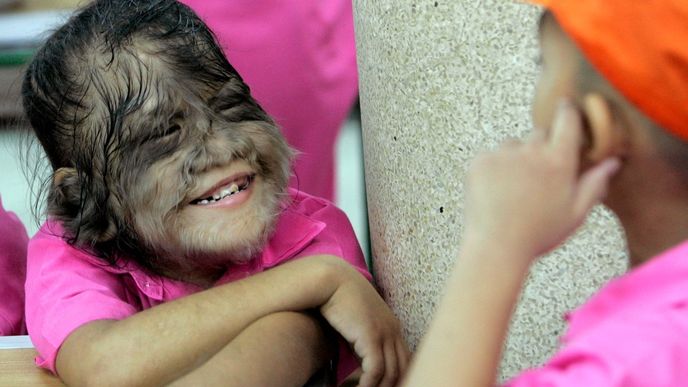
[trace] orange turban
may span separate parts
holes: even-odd
[[[568,36],[576,43],[590,63],[628,100],[648,117],[668,131],[688,142],[688,0],[529,0],[549,9]]]

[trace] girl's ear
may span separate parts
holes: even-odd
[[[107,191],[103,189],[104,184],[102,181],[94,182],[83,177],[74,168],[62,167],[53,173],[52,185],[48,199],[49,203],[48,208],[49,214],[63,222],[63,226],[82,243],[89,245],[110,240],[117,234],[117,228],[112,215],[112,209],[110,203],[110,196]]]
[[[588,147],[585,151],[584,156],[587,160],[593,163],[599,162],[606,158],[617,154],[621,151],[622,137],[622,131],[617,126],[613,111],[608,101],[602,95],[595,93],[591,93],[584,97],[582,109],[588,125],[587,129],[590,137]]]
[[[80,184],[77,171],[73,168],[61,167],[53,173],[52,186],[50,198],[51,212],[58,212],[59,214],[74,218],[78,215],[81,205],[81,194]]]

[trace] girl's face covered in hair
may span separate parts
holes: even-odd
[[[84,141],[95,141],[96,159],[105,159],[104,181],[113,190],[111,194],[121,213],[112,214],[130,224],[140,243],[156,256],[150,265],[164,274],[182,278],[220,271],[229,264],[246,261],[263,247],[275,221],[288,180],[291,152],[275,125],[250,97],[246,86],[237,78],[232,77],[222,85],[201,84],[194,80],[181,80],[161,62],[141,54],[134,57],[127,55],[116,58],[96,89],[99,95],[93,101],[91,122],[98,123],[99,110],[107,106],[102,121],[119,114],[120,125],[112,125],[105,131],[94,129],[95,136],[84,135]]]
[[[48,214],[63,225],[68,243],[94,253],[112,266],[122,259],[137,262],[146,269],[172,277],[206,283],[232,263],[244,261],[262,249],[276,218],[288,182],[292,152],[273,122],[251,96],[249,90],[224,55],[210,31],[189,8],[173,0],[137,1],[98,0],[89,4],[52,35],[38,51],[29,66],[23,84],[23,106],[55,174],[48,195]]]
[[[159,83],[168,83],[167,87],[157,87],[163,98],[151,93],[143,104],[140,113],[134,113],[128,118],[134,126],[140,126],[140,136],[123,147],[121,178],[124,195],[128,197],[130,215],[137,233],[145,244],[172,261],[163,265],[181,266],[174,271],[197,271],[198,266],[225,267],[229,263],[245,261],[262,248],[272,228],[288,178],[290,151],[278,130],[267,117],[240,121],[235,121],[235,116],[245,114],[256,107],[232,103],[238,80],[231,80],[216,92],[212,90],[201,95],[194,94],[188,86],[170,79],[159,79]],[[150,115],[162,117],[151,121],[158,125],[148,126],[151,120],[145,119]],[[174,257],[184,257],[183,261],[174,261]]]
[[[174,123],[168,130],[150,138],[135,151],[132,160],[144,161],[131,179],[133,188],[130,193],[132,216],[137,232],[153,250],[172,256],[189,256],[220,259],[220,265],[228,260],[239,261],[249,258],[264,244],[279,208],[280,197],[284,191],[289,154],[275,127],[269,122],[227,122],[220,116],[196,111]]]

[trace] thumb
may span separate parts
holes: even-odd
[[[588,170],[580,177],[575,198],[574,207],[574,213],[577,219],[583,219],[594,205],[598,204],[606,195],[610,179],[617,172],[620,167],[621,163],[618,158],[610,158],[601,162]]]

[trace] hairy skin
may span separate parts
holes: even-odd
[[[306,257],[239,281],[213,287],[217,279],[234,265],[252,259],[264,246],[284,205],[293,153],[272,120],[250,95],[249,89],[224,56],[210,31],[190,9],[174,0],[100,0],[89,4],[47,40],[29,65],[22,88],[25,111],[54,171],[48,195],[48,215],[62,224],[68,244],[101,258],[106,265],[121,265],[132,261],[151,273],[199,285],[207,290],[147,309],[122,320],[98,320],[84,324],[68,336],[57,354],[57,372],[68,385],[156,386],[174,382],[209,385],[219,380],[234,385],[301,385],[329,360],[322,326],[303,311],[318,311],[352,346],[362,361],[361,386],[393,386],[406,367],[409,355],[397,321],[369,282],[341,258],[328,256]],[[235,175],[249,176],[250,192],[238,206],[203,207],[200,201]],[[282,364],[255,371],[256,358],[275,365],[282,355]],[[225,374],[236,370],[229,380]]]
[[[293,386],[304,386],[314,372],[325,366],[328,350],[324,333],[314,318],[302,313],[282,312],[269,315],[258,320],[242,331],[234,340],[201,366],[170,384],[170,387],[201,385],[236,386],[272,386],[281,384],[286,380],[293,380]],[[231,361],[241,356],[250,356],[246,362],[258,365],[269,365],[273,372],[265,372],[262,366],[241,369],[239,363]],[[283,350],[276,352],[274,343],[278,343]],[[311,348],[315,348],[317,357],[310,356]]]
[[[55,171],[55,177],[48,196],[48,213],[63,224],[69,235],[69,243],[100,255],[107,263],[115,264],[119,256],[127,256],[154,273],[207,285],[230,264],[245,260],[254,255],[266,241],[280,207],[289,176],[292,151],[271,119],[252,98],[247,87],[223,55],[207,28],[187,7],[172,1],[158,1],[137,5],[124,1],[99,1],[87,7],[51,37],[28,68],[23,87],[25,109]],[[260,189],[249,209],[232,216],[210,216],[189,203],[198,189],[214,183],[208,179],[240,159],[258,176]],[[101,25],[111,25],[103,31]]]

